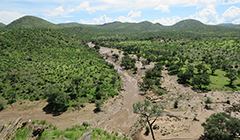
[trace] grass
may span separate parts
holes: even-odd
[[[90,130],[92,131],[91,135],[91,139],[102,140],[130,140],[124,136],[118,134],[120,133],[116,132],[112,134],[111,134],[106,131],[102,130],[98,128],[90,128],[88,127],[92,125],[90,124],[89,124],[85,126],[75,125],[70,128],[66,128],[65,130],[58,130],[57,127],[52,127],[44,120],[43,120],[40,122],[49,126],[48,129],[45,130],[40,137],[37,138],[37,140],[55,139],[62,140],[68,139],[71,140],[76,140],[80,139],[84,132]],[[16,134],[13,139],[16,140],[25,140],[30,137],[32,135],[28,128],[28,127],[24,128],[21,128],[16,131]]]
[[[221,91],[234,90],[232,89],[236,90],[240,90],[240,86],[238,86],[240,83],[240,79],[238,78],[235,82],[234,80],[233,84],[235,87],[236,88],[231,88],[229,85],[229,79],[223,76],[226,74],[224,71],[218,69],[218,70],[215,71],[215,75],[211,75],[210,77],[211,83],[209,86],[211,89],[211,90],[215,91],[216,90]]]

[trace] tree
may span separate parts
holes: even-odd
[[[232,86],[233,82],[233,81],[237,80],[237,76],[235,71],[229,71],[229,73],[228,71],[226,75],[225,73],[225,77],[229,78],[230,82],[229,85]]]
[[[185,72],[182,71],[178,73],[178,80],[182,83],[186,83],[188,79],[189,81],[194,75],[194,67],[191,65],[189,65]]]
[[[123,57],[122,60],[121,65],[120,63],[121,68],[123,65],[126,69],[130,69],[135,67],[136,59],[132,58],[131,58],[127,55]]]
[[[115,62],[118,61],[119,55],[115,53],[112,55],[115,59]]]
[[[216,63],[212,63],[210,66],[211,71],[211,75],[213,75],[216,70],[217,68],[218,70],[218,67]]]
[[[151,104],[150,101],[146,100],[145,99],[143,103],[139,102],[133,104],[133,107],[134,113],[139,114],[141,114],[144,118],[145,116],[150,129],[152,137],[153,140],[155,140],[155,139],[152,126],[153,126],[154,123],[157,119],[162,113],[163,111],[163,106],[160,104]],[[150,121],[150,117],[155,117],[153,121],[151,123]]]
[[[137,66],[136,68],[135,66],[133,69],[134,74],[136,74],[138,70]]]
[[[202,88],[202,85],[209,85],[211,83],[210,79],[210,75],[208,74],[202,74],[200,75],[195,75],[192,81],[194,85],[195,84],[199,86],[199,88]]]
[[[47,95],[48,99],[47,97],[47,103],[48,101],[50,108],[51,106],[52,111],[56,111],[59,112],[59,111],[61,112],[66,110],[68,106],[70,100],[70,96],[65,93],[66,92],[60,91],[55,89],[55,90],[50,91]]]
[[[103,101],[101,100],[96,100],[95,103],[95,108],[96,106],[95,112],[100,112],[102,109]]]
[[[222,113],[213,114],[208,118],[207,118],[205,123],[202,123],[202,127],[203,126],[205,131],[206,131],[205,135],[205,139],[213,140],[217,139],[226,140],[233,140],[237,138],[238,138],[240,131],[240,120],[236,118],[232,117],[228,114],[224,113],[226,112],[220,112]]]
[[[198,72],[199,75],[204,74],[208,71],[208,68],[203,64],[199,64],[195,66],[197,68]]]
[[[141,54],[139,53],[135,56],[137,56],[137,60],[139,61],[141,56]]]
[[[146,60],[142,60],[141,62],[143,67],[144,70],[146,65],[147,65],[147,61]]]

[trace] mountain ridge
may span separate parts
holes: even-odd
[[[84,27],[97,28],[107,30],[111,30],[118,31],[122,29],[123,30],[136,31],[189,31],[202,32],[206,31],[207,32],[212,31],[210,32],[220,31],[218,30],[223,31],[227,30],[232,31],[232,28],[240,28],[240,25],[231,24],[225,23],[227,24],[211,25],[207,25],[197,20],[193,19],[187,19],[180,21],[175,24],[170,26],[166,26],[162,25],[159,23],[155,23],[155,24],[149,21],[143,21],[138,23],[122,22],[116,21],[99,25],[95,25],[83,24],[75,22],[67,23],[63,23],[55,24],[44,19],[37,17],[28,15],[15,20],[9,24],[7,25],[2,24],[2,28],[0,29],[7,29],[28,28],[48,28],[57,29],[73,27]]]

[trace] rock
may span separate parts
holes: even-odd
[[[91,140],[91,138],[92,130],[87,130],[89,131],[85,131],[82,136],[79,140]]]

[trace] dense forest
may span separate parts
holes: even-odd
[[[108,97],[112,97],[117,94],[116,90],[120,88],[119,77],[115,70],[113,69],[113,65],[107,63],[100,57],[94,49],[89,48],[79,40],[74,39],[74,38],[56,30],[48,29],[18,29],[16,30],[2,31],[0,36],[1,58],[0,76],[1,78],[0,85],[1,97],[7,100],[10,104],[20,99],[38,100],[44,98],[48,98],[50,103],[55,100],[48,97],[51,96],[54,98],[62,96],[64,104],[63,106],[68,106],[80,102],[93,102],[96,100],[107,99]]]

